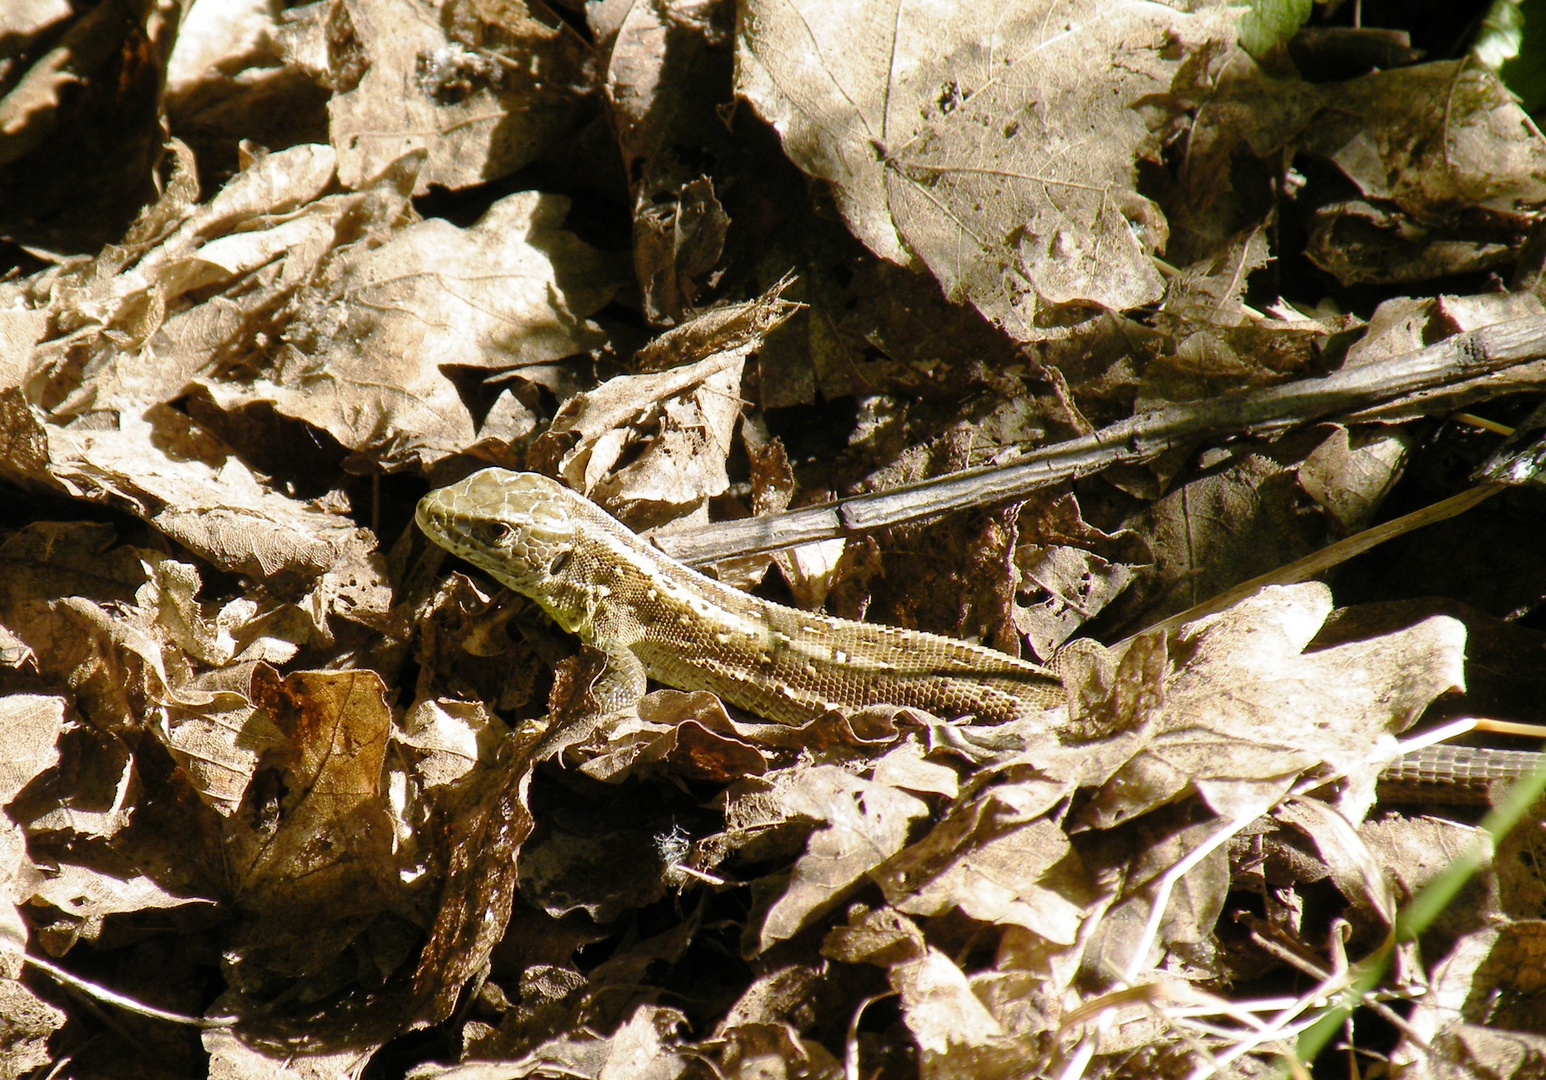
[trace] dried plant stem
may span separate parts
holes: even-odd
[[[785,513],[683,530],[652,538],[663,551],[689,564],[773,550],[925,519],[966,508],[1009,500],[1116,465],[1141,463],[1177,447],[1234,436],[1272,436],[1305,424],[1344,415],[1483,376],[1546,355],[1546,317],[1528,316],[1461,333],[1428,347],[1313,378],[1301,379],[1269,388],[1238,391],[1141,414],[1088,435],[1040,449],[1009,466],[974,470]]]
[[[1362,531],[1267,573],[1248,580],[1199,604],[1146,628],[1143,632],[1174,629],[1186,623],[1223,610],[1267,586],[1290,584],[1304,581],[1394,538],[1422,527],[1459,515],[1502,490],[1505,485],[1498,483],[1483,483],[1411,513]]]

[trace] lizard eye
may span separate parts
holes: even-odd
[[[514,533],[514,528],[506,522],[498,521],[490,521],[481,528],[486,541],[492,544],[498,545],[508,540]]]

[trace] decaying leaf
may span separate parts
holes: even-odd
[[[592,391],[572,397],[559,412],[534,453],[549,457],[561,454],[553,465],[576,490],[587,492],[615,508],[650,503],[683,513],[704,508],[707,500],[729,487],[726,463],[740,411],[740,379],[745,360],[790,313],[793,307],[779,296],[788,283],[780,282],[755,302],[705,314],[665,336],[640,358],[641,366],[653,368],[670,364],[669,370],[615,378]],[[639,447],[638,459],[622,468],[616,467],[625,453]]]
[[[420,151],[428,156],[414,191],[422,195],[431,183],[457,189],[514,171],[537,155],[569,126],[583,91],[587,48],[574,32],[540,2],[457,0],[436,10],[400,0],[330,0],[345,10],[352,37],[342,63],[327,73],[340,90],[329,102],[330,138],[340,157],[340,178],[346,187],[361,188],[402,156]],[[311,24],[311,33],[324,36],[328,29],[320,20]],[[328,52],[298,41],[294,51]]]
[[[1148,256],[1165,245],[1164,217],[1133,185],[1136,162],[1155,153],[1166,117],[1145,118],[1143,106],[1164,96],[1184,57],[1225,41],[1230,22],[1211,13],[1187,14],[1157,5],[1094,2],[951,7],[749,5],[737,22],[737,87],[781,133],[787,153],[803,168],[830,183],[849,227],[877,254],[896,263],[923,262],[952,299],[970,303],[1022,341],[1036,338],[1043,309],[1066,304],[1099,304],[1118,310],[1157,300],[1163,285]]]
[[[599,331],[584,318],[608,300],[615,280],[610,262],[558,227],[566,208],[563,201],[534,193],[508,195],[468,230],[435,219],[411,225],[381,246],[356,248],[335,265],[329,291],[299,312],[287,333],[292,346],[281,352],[272,371],[248,384],[209,387],[226,406],[268,400],[282,412],[316,424],[352,450],[393,448],[392,453],[430,463],[472,442],[477,433],[473,418],[446,372],[455,367],[489,370],[539,364],[588,350],[601,342]]]
[[[1430,62],[1383,30],[1327,34],[1328,4],[1283,48],[1238,49],[1239,8],[1110,0],[956,3],[501,0],[16,0],[0,10],[0,633],[0,1080],[41,1073],[277,1076],[934,1077],[1265,1075],[1341,997],[1347,972],[1390,955],[1376,1024],[1345,1025],[1352,1051],[1416,1075],[1533,1075],[1540,1058],[1540,830],[1505,836],[1457,901],[1414,938],[1400,914],[1479,833],[1393,802],[1370,816],[1375,776],[1417,717],[1541,717],[1539,502],[1527,487],[1494,500],[1445,547],[1423,536],[1381,568],[1341,567],[1337,597],[1446,596],[1332,611],[1326,585],[1269,589],[1206,617],[1143,628],[1354,532],[1471,471],[1544,386],[1541,134],[1477,60]],[[489,464],[550,474],[696,559],[723,582],[810,612],[920,627],[1048,662],[1033,711],[997,726],[876,701],[782,724],[689,688],[654,687],[634,708],[599,714],[591,684],[604,656],[417,534],[412,509],[428,487]],[[1350,384],[1411,353],[1447,378],[1412,395],[1360,398],[1295,430],[1175,428],[1176,436],[1105,439],[1111,425],[1303,397],[1324,376]],[[1080,439],[1074,480],[1008,495],[999,466],[1059,459]],[[749,515],[769,548],[723,559],[715,526]],[[119,1008],[124,996],[220,1025],[201,1031]],[[940,479],[976,503],[925,520]],[[1533,461],[1529,420],[1509,445],[1513,480]],[[89,1007],[46,975],[119,994]]]
[[[1546,197],[1546,140],[1493,74],[1456,61],[1381,72],[1345,84],[1306,133],[1306,149],[1328,158],[1355,184],[1366,200],[1327,205],[1319,212],[1307,255],[1345,282],[1384,281],[1410,282],[1509,264]],[[1477,218],[1461,226],[1462,215]]]

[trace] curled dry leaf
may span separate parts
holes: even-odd
[[[1081,922],[1081,890],[1078,873],[1052,871],[1071,852],[1068,836],[1048,812],[1070,793],[1066,785],[1044,780],[996,786],[968,802],[953,807],[943,822],[876,870],[874,875],[893,908],[911,915],[942,915],[954,906],[970,918],[1002,925],[1019,925],[1056,944],[1072,944]]]
[[[234,601],[209,618],[195,599],[201,583],[193,568],[158,553],[120,546],[105,560],[101,554],[113,535],[103,525],[47,526],[40,523],[0,544],[0,562],[7,570],[0,594],[0,618],[31,651],[42,673],[72,673],[77,703],[97,729],[125,732],[148,726],[187,771],[198,793],[223,814],[234,813],[262,752],[273,743],[273,733],[246,693],[252,665],[260,659],[285,660],[310,636],[303,617],[293,607],[261,610],[249,601]],[[119,809],[101,822],[101,831],[116,832]],[[85,829],[81,808],[68,815],[71,829]],[[81,799],[82,805],[117,806],[115,798]]]
[[[1,35],[6,41],[6,58],[0,74],[0,227],[10,239],[63,251],[91,250],[117,239],[144,201],[154,197],[154,172],[165,134],[157,113],[165,63],[182,9],[175,0],[110,0],[92,5],[70,5],[61,13],[56,6],[24,0],[19,11],[10,2]]]
[[[143,875],[122,876],[122,866],[98,867],[68,864],[61,864],[46,871],[27,899],[28,904],[50,907],[60,914],[51,918],[35,912],[34,921],[40,924],[45,940],[57,953],[62,953],[77,940],[94,940],[100,935],[104,921],[109,915],[179,907],[190,904],[209,904],[214,901],[198,897],[180,897],[170,894],[158,883]]]
[[[2,323],[7,339],[32,346],[30,359],[12,370],[30,405],[47,401],[51,416],[63,419],[90,410],[138,411],[202,386],[221,407],[233,412],[263,402],[327,431],[349,449],[382,451],[392,462],[433,461],[474,441],[475,421],[446,372],[457,366],[483,370],[541,363],[589,350],[605,339],[585,317],[611,299],[619,267],[558,227],[568,202],[531,192],[508,196],[468,230],[435,220],[414,224],[406,196],[407,165],[389,172],[365,192],[337,193],[334,153],[329,147],[300,146],[252,160],[206,207],[195,207],[186,186],[174,184],[143,220],[148,237],[27,287]],[[193,167],[183,149],[182,176]],[[195,304],[188,297],[214,291]]]
[[[668,509],[676,516],[705,508],[708,499],[724,492],[730,486],[726,464],[741,411],[740,381],[746,358],[762,346],[765,336],[792,314],[795,306],[780,297],[790,282],[783,280],[753,302],[707,313],[660,338],[639,356],[640,367],[666,369],[613,378],[594,390],[571,397],[560,409],[547,432],[533,448],[533,455],[567,479],[571,487],[618,509],[641,503]],[[638,450],[637,459],[618,470],[617,463],[632,450]]]
[[[1331,160],[1368,200],[1329,204],[1318,213],[1307,256],[1346,283],[1418,281],[1512,264],[1546,198],[1546,139],[1494,73],[1463,60],[1385,70],[1342,84],[1306,131],[1305,150]]]
[[[676,775],[721,783],[766,772],[769,762],[767,749],[741,733],[718,698],[706,692],[661,691],[647,696],[638,705],[637,717],[623,716],[601,724],[592,737],[593,745],[585,746],[581,771],[597,779],[617,782],[630,775],[643,775],[662,769]]]
[[[1018,524],[1022,539],[1013,549],[1014,566],[1019,579],[1011,612],[1015,629],[1027,639],[1035,656],[1048,659],[1086,623],[1097,616],[1123,592],[1136,576],[1136,563],[1143,560],[1142,545],[1127,531],[1109,534],[1085,522],[1073,494],[1058,497],[1033,516],[1023,512]],[[1028,530],[1039,542],[1023,539]]]
[[[299,311],[287,334],[293,346],[281,353],[273,370],[246,384],[209,385],[218,402],[232,408],[255,401],[270,401],[281,412],[321,427],[350,449],[376,451],[386,463],[434,462],[472,443],[477,434],[473,418],[447,373],[452,367],[491,370],[545,363],[591,349],[605,340],[599,329],[585,318],[610,300],[617,278],[613,262],[559,227],[569,203],[561,198],[527,191],[505,197],[467,230],[436,219],[412,224],[381,245],[346,249],[334,262],[328,291]]]
[[[1330,592],[1320,583],[1270,588],[1224,612],[1186,625],[1168,645],[1151,638],[1138,638],[1116,674],[1118,684],[1140,677],[1148,682],[1145,692],[1132,694],[1133,711],[1107,721],[1142,740],[1142,748],[1104,785],[1092,818],[1106,826],[1169,801],[1189,788],[1197,791],[1214,811],[1227,819],[1246,820],[1268,809],[1307,770],[1323,768],[1350,781],[1342,803],[1352,820],[1360,820],[1373,798],[1374,777],[1397,753],[1394,736],[1442,692],[1463,688],[1464,628],[1457,620],[1435,616],[1405,631],[1307,653],[1303,651],[1332,610]],[[1165,648],[1170,662],[1139,671],[1139,653]]]
[[[1371,909],[1387,926],[1393,924],[1397,907],[1397,901],[1384,867],[1349,821],[1328,804],[1314,798],[1290,799],[1274,809],[1273,818],[1294,826],[1312,840],[1324,861],[1333,882],[1343,894],[1356,905]]]
[[[819,823],[783,892],[770,906],[756,931],[754,952],[762,952],[776,942],[791,937],[807,923],[842,900],[857,882],[905,843],[909,822],[928,813],[927,803],[896,789],[859,778],[835,766],[818,766],[812,769],[797,769],[777,786],[777,799],[788,814]]]
[[[634,264],[650,323],[670,326],[690,313],[722,255],[729,221],[705,162],[716,161],[718,176],[736,153],[734,140],[716,111],[726,96],[723,78],[728,61],[728,26],[732,5],[674,0],[661,4],[603,3],[588,5],[587,17],[606,63],[604,88],[633,200]]]
[[[142,408],[180,396],[197,373],[224,364],[231,352],[251,342],[257,328],[249,325],[305,284],[333,243],[343,215],[369,198],[318,199],[334,182],[334,157],[328,147],[301,146],[259,159],[230,182],[207,206],[198,206],[192,156],[183,145],[174,143],[174,173],[159,201],[144,211],[134,234],[90,260],[73,263],[20,288],[11,306],[21,312],[44,313],[40,319],[12,324],[16,335],[31,327],[30,353],[18,353],[9,383],[23,386],[31,404],[46,404],[51,413],[66,417],[96,408]],[[188,292],[217,287],[223,288],[205,303],[190,305],[184,298]]]
[[[287,498],[266,488],[246,464],[177,411],[160,406],[141,416],[121,414],[116,429],[65,428],[46,422],[13,391],[0,391],[0,415],[20,433],[28,433],[37,453],[0,462],[0,469],[22,481],[62,489],[75,496],[105,503],[139,516],[222,569],[259,578],[313,579],[303,604],[316,632],[326,637],[328,620],[335,615],[367,622],[378,621],[390,604],[390,588],[372,536],[342,514]]]

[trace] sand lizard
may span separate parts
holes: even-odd
[[[800,723],[820,716],[833,708],[882,702],[914,706],[948,718],[969,714],[984,722],[998,723],[1035,715],[1064,699],[1054,672],[989,648],[926,632],[828,617],[782,606],[731,588],[663,555],[598,507],[544,475],[489,468],[426,496],[418,505],[417,523],[432,540],[535,601],[562,627],[607,654],[608,666],[595,691],[606,708],[623,708],[642,698],[648,677],[678,689],[712,691],[725,701],[775,722]]]
[[[644,695],[648,678],[682,690],[710,690],[726,702],[773,721],[800,724],[833,709],[881,703],[918,707],[950,720],[965,715],[986,723],[1033,719],[1065,699],[1054,671],[982,646],[927,632],[841,619],[785,607],[726,586],[662,554],[597,506],[544,475],[488,468],[425,496],[416,508],[419,527],[435,542],[536,602],[563,628],[607,654],[607,665],[593,692],[603,709],[625,709]],[[1518,778],[1540,761],[1540,754],[1439,746],[1416,752],[1386,772],[1399,781],[1475,791],[1494,780]]]

